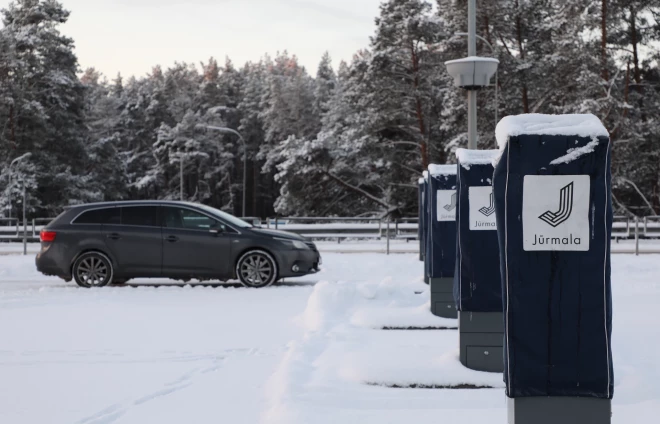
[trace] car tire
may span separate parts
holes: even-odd
[[[114,272],[112,263],[107,256],[99,252],[86,252],[79,256],[74,263],[72,268],[72,272],[75,282],[81,287],[87,288],[96,287],[103,287],[109,284],[112,280]]]
[[[237,262],[236,269],[236,275],[243,286],[253,288],[261,288],[271,286],[278,278],[278,270],[277,263],[270,254],[262,250],[252,250],[243,254]]]

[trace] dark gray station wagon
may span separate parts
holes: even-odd
[[[168,278],[187,281],[191,279],[225,281],[237,278],[247,287],[265,287],[282,278],[302,276],[318,272],[321,259],[316,246],[301,236],[291,233],[258,228],[214,208],[194,203],[166,201],[136,201],[132,202],[111,202],[81,205],[69,208],[41,231],[41,250],[36,258],[37,269],[44,274],[57,276],[67,281],[74,279],[81,287],[99,287],[114,283],[121,284],[132,278]]]

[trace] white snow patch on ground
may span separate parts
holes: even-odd
[[[402,331],[377,329],[382,327],[443,326],[457,321],[437,318],[428,313],[428,287],[422,283],[422,265],[414,254],[324,254],[323,272],[258,291],[231,285],[168,287],[169,280],[141,280],[134,286],[86,290],[36,273],[33,256],[0,256],[0,423],[52,423],[243,423],[332,424],[434,423],[440,420],[456,424],[482,422],[506,423],[506,404],[501,374],[476,372],[463,368],[458,361],[457,330]],[[615,371],[614,424],[654,422],[660,413],[660,255],[616,255],[612,257],[614,310],[613,348]],[[430,389],[390,388],[384,386],[453,385],[485,385],[494,389]]]
[[[263,423],[410,423],[433,423],[439,420],[455,423],[506,422],[506,403],[501,374],[477,372],[465,369],[458,361],[457,334],[456,330],[420,331],[392,331],[376,330],[376,325],[364,325],[364,315],[381,324],[378,313],[372,313],[380,307],[392,311],[392,320],[410,321],[417,286],[412,275],[408,282],[401,280],[397,290],[393,290],[391,280],[354,285],[324,283],[316,285],[301,320],[307,331],[303,339],[293,343],[269,383],[270,407],[263,417]],[[660,368],[655,362],[660,354],[659,330],[656,323],[660,316],[660,256],[613,256],[615,398],[613,423],[647,422],[660,413]],[[409,387],[414,385],[439,386],[472,385],[494,387],[490,389],[436,389],[390,388],[385,386]],[[420,309],[424,307],[426,293],[417,300]]]

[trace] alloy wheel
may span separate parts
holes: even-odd
[[[112,274],[111,266],[109,263],[103,256],[94,254],[89,254],[82,257],[76,262],[75,271],[76,282],[83,287],[101,287],[108,284]]]
[[[241,281],[246,285],[254,287],[262,287],[271,284],[274,279],[275,268],[271,259],[262,253],[252,253],[242,259],[239,265],[239,276]]]

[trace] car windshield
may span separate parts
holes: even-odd
[[[220,218],[226,222],[234,226],[242,228],[248,228],[254,226],[244,221],[229,214],[214,208],[206,205],[196,204],[195,206],[199,207],[211,214],[215,216]]]

